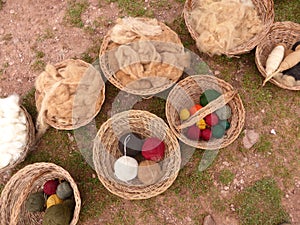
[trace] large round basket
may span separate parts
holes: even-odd
[[[196,75],[194,76],[190,76],[177,83],[171,91],[168,96],[166,104],[166,116],[170,127],[177,137],[182,141],[188,145],[197,148],[210,150],[221,149],[231,144],[239,135],[244,125],[245,117],[245,111],[241,99],[231,85],[224,81],[211,75]],[[231,109],[230,127],[222,138],[218,139],[216,138],[212,138],[208,141],[200,140],[192,140],[186,137],[185,132],[187,128],[206,116],[225,105],[225,104],[229,105]],[[213,89],[222,94],[222,95],[201,109],[188,120],[183,122],[180,119],[180,113],[181,109],[185,108],[189,109],[196,104],[199,104],[199,99],[201,94],[207,89]]]
[[[83,71],[78,71],[70,72],[70,77],[55,80],[55,75],[53,79],[56,81],[50,80],[40,79],[41,87],[44,84],[45,88],[40,88],[42,91],[36,89],[35,96],[37,110],[43,115],[41,116],[43,121],[50,126],[60,130],[72,130],[86,125],[98,114],[105,99],[105,85],[102,79],[100,72],[97,70],[90,64],[84,61],[77,59],[68,59],[54,65],[54,66],[57,71],[57,77],[59,78],[63,77],[59,73],[59,71],[68,70],[67,66],[75,64],[87,69]],[[59,93],[58,89],[63,86],[67,86],[70,92],[67,96],[72,96],[73,100],[71,104],[71,109],[66,108],[69,104],[65,93]],[[83,117],[82,109],[89,109],[84,118]],[[60,99],[60,105],[52,103],[53,100]],[[70,111],[67,116],[63,116],[59,115],[67,111]],[[54,113],[50,114],[50,111],[57,110],[57,114]],[[40,76],[48,72],[49,71],[43,71]],[[93,94],[89,93],[90,89],[93,89]],[[77,78],[74,77],[76,73]],[[78,73],[80,78],[78,80]],[[45,90],[47,86],[47,90]]]
[[[146,111],[138,110],[130,110],[116,114],[104,123],[99,130],[95,139],[93,154],[93,162],[99,179],[106,188],[112,193],[125,199],[135,200],[142,199],[147,199],[160,194],[167,190],[169,186],[171,186],[178,174],[180,168],[181,160],[180,147],[176,137],[162,119]],[[114,163],[118,158],[122,156],[118,148],[118,143],[119,137],[130,132],[136,132],[145,138],[150,137],[157,137],[164,141],[166,147],[164,159],[159,163],[162,170],[162,176],[153,184],[147,185],[143,184],[136,178],[128,182],[124,182],[118,179],[117,178],[114,173]]]
[[[247,53],[253,49],[258,45],[268,32],[270,28],[274,21],[274,5],[273,0],[252,0],[253,3],[262,22],[262,27],[263,25],[262,31],[245,43],[235,48],[231,49],[228,51],[224,51],[222,54],[226,55],[230,57],[235,55],[239,55]],[[189,21],[190,14],[193,9],[195,9],[196,5],[199,1],[200,0],[186,0],[185,3],[183,13],[185,23],[190,33],[191,37],[195,40],[199,37],[199,33],[196,32],[191,25]]]
[[[37,225],[42,224],[42,219],[45,212],[28,212],[25,207],[25,202],[30,193],[38,191],[42,191],[43,185],[47,180],[56,179],[60,179],[68,181],[71,186],[73,190],[75,201],[75,207],[72,220],[71,219],[70,225],[74,225],[78,223],[81,204],[81,200],[79,191],[75,182],[71,176],[66,170],[61,167],[51,163],[35,163],[27,166],[15,173],[6,185],[1,193],[0,204],[0,218],[1,224],[6,225]]]
[[[273,24],[269,32],[256,48],[255,57],[255,61],[258,69],[263,77],[266,77],[266,73],[265,69],[267,58],[273,49],[277,44],[285,44],[287,49],[291,49],[294,44],[298,41],[300,41],[300,24],[292,22],[287,21],[285,22],[277,22]],[[294,86],[288,86],[280,82],[273,78],[269,81],[281,88],[289,90],[300,90],[300,85]]]
[[[111,56],[113,52],[121,46],[125,45],[119,45],[113,42],[111,39],[112,28],[106,35],[103,39],[99,54],[99,60],[101,69],[105,77],[115,86],[121,90],[131,94],[148,97],[165,90],[173,86],[183,73],[183,69],[171,63],[163,61],[161,62],[153,61],[159,66],[152,66],[153,69],[150,74],[155,78],[157,78],[157,70],[162,67],[167,68],[171,71],[172,77],[171,81],[165,83],[157,81],[161,85],[150,87],[137,89],[125,84],[119,79],[117,75],[120,71],[120,66],[114,66],[116,59]],[[139,41],[145,42],[148,41],[154,43],[167,43],[171,46],[180,49],[184,53],[184,48],[179,37],[177,33],[163,23],[159,21],[157,21],[163,32],[160,36],[147,36],[146,41],[139,38],[134,39],[132,42],[126,45],[133,45]],[[136,19],[145,22],[153,20],[152,18],[137,17]],[[147,79],[146,75],[144,78]],[[164,45],[167,46],[167,44]]]
[[[23,149],[22,153],[18,159],[18,160],[11,164],[1,169],[0,170],[0,174],[4,174],[3,173],[12,169],[20,163],[24,161],[27,154],[30,150],[30,148],[34,145],[35,139],[35,127],[33,123],[31,115],[27,112],[26,108],[22,106],[20,106],[21,110],[24,114],[26,118],[27,134],[26,140],[26,144]]]

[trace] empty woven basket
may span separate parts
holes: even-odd
[[[1,169],[0,170],[0,174],[10,170],[23,161],[24,161],[27,154],[30,150],[30,148],[34,145],[35,139],[35,129],[31,116],[27,111],[25,107],[21,106],[20,105],[21,111],[25,114],[26,120],[27,130],[26,145],[25,145],[21,154],[17,161]]]
[[[241,99],[231,85],[224,81],[211,75],[197,75],[193,76],[190,76],[182,80],[176,84],[169,94],[166,104],[166,114],[169,125],[177,137],[186,144],[201,149],[213,150],[223,148],[231,144],[239,135],[244,125],[245,117],[245,111]],[[184,129],[194,124],[202,118],[225,105],[227,103],[231,109],[231,116],[230,127],[222,139],[211,138],[209,141],[199,140],[192,140],[186,137],[184,133]],[[199,104],[200,95],[207,89],[213,89],[222,94],[219,98],[213,101],[195,113],[192,120],[188,120],[185,122],[181,122],[179,114],[181,109],[185,108],[189,109],[196,104]]]
[[[269,32],[256,48],[255,57],[255,61],[258,69],[263,77],[266,77],[266,73],[265,68],[267,59],[269,55],[273,49],[277,44],[285,44],[287,49],[291,49],[293,45],[298,41],[300,41],[300,24],[292,22],[287,21],[285,22],[277,22],[273,24]],[[300,90],[300,85],[294,86],[288,86],[273,78],[269,81],[281,88],[291,90]]]
[[[252,0],[258,15],[260,18],[262,22],[263,28],[262,26],[262,31],[245,43],[241,45],[227,51],[222,52],[222,54],[224,54],[230,57],[231,56],[243,54],[248,52],[255,48],[265,36],[268,32],[274,20],[274,5],[273,0]],[[196,41],[199,36],[199,32],[198,34],[191,25],[189,17],[192,10],[194,10],[199,0],[186,0],[183,12],[185,23],[190,33],[192,38]]]
[[[113,116],[103,124],[99,130],[95,140],[93,152],[93,162],[99,179],[106,188],[112,193],[125,199],[135,200],[138,199],[147,199],[160,194],[167,190],[169,186],[171,186],[178,174],[180,168],[181,158],[179,144],[175,136],[164,121],[155,115],[146,111],[136,110],[131,110],[122,112]],[[166,147],[164,160],[159,163],[162,170],[162,175],[156,183],[149,185],[142,184],[137,178],[128,182],[124,182],[118,179],[117,178],[114,173],[114,163],[118,158],[122,156],[118,148],[118,141],[121,136],[130,132],[134,132],[139,134],[143,137],[157,137],[164,141]]]
[[[38,191],[42,191],[43,185],[46,181],[52,179],[56,179],[56,178],[68,181],[72,188],[75,200],[75,207],[72,220],[71,219],[70,225],[74,225],[78,222],[81,205],[81,200],[79,191],[75,182],[69,173],[63,168],[52,163],[35,163],[27,166],[15,173],[6,185],[1,193],[0,204],[0,218],[1,224],[6,225],[37,225],[42,224],[43,212],[34,212],[36,213],[28,212],[25,208],[25,202],[30,193]]]
[[[177,34],[166,25],[158,20],[157,23],[161,28],[162,34],[155,36],[147,35],[143,38],[139,37],[136,38],[129,43],[120,45],[112,41],[111,36],[113,29],[109,30],[103,40],[100,50],[99,56],[100,66],[106,78],[115,86],[121,90],[135,95],[146,96],[150,96],[163,91],[171,87],[181,76],[183,72],[183,68],[180,68],[170,63],[160,62],[154,59],[149,65],[148,58],[146,62],[142,62],[143,69],[149,71],[148,75],[144,75],[142,78],[138,76],[137,71],[133,76],[135,80],[126,84],[121,78],[125,77],[127,75],[119,67],[117,60],[114,53],[122,46],[127,46],[137,45],[138,41],[145,42],[156,43],[161,46],[164,42],[164,49],[168,51],[168,46],[177,48],[184,53],[184,49],[180,39]],[[138,81],[148,81],[150,75],[153,78],[162,78],[160,80],[156,79],[156,86],[147,86],[143,83],[140,88],[129,86]],[[162,80],[164,78],[157,74],[163,69],[166,69],[170,71],[171,79]],[[129,18],[131,19],[143,22],[156,21],[156,19],[150,18]],[[148,57],[153,57],[152,52],[147,54]],[[140,48],[138,51],[144,50]],[[141,63],[138,59],[137,63]],[[153,66],[150,64],[154,62]],[[116,21],[122,21],[121,19]]]

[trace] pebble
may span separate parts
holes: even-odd
[[[215,76],[216,75],[219,75],[220,73],[220,71],[214,71]]]
[[[259,167],[259,163],[256,163],[255,166],[257,169]]]
[[[12,9],[8,12],[10,12],[10,14],[14,14],[16,12]]]
[[[216,225],[216,223],[211,215],[208,215],[204,218],[203,225]]]
[[[226,185],[224,188],[225,191],[228,191],[229,189],[228,185],[227,187]]]
[[[243,139],[243,144],[246,149],[249,149],[255,144],[259,141],[259,134],[257,133],[253,130],[245,130],[245,135]]]
[[[92,178],[96,178],[96,175],[94,174],[92,174]]]
[[[225,160],[222,164],[227,167],[229,167],[231,165],[227,162]]]

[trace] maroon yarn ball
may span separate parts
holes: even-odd
[[[164,157],[165,149],[165,145],[163,141],[158,138],[154,137],[150,138],[147,138],[144,143],[142,147],[142,155],[145,159],[155,161],[157,162],[163,159]]]
[[[43,190],[45,194],[50,195],[56,194],[57,186],[59,185],[59,181],[57,180],[48,180],[44,185]]]

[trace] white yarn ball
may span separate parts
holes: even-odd
[[[4,152],[5,153],[0,152],[0,169],[5,167],[8,166],[11,161],[12,157],[11,154]]]
[[[116,161],[114,165],[114,169],[116,177],[121,180],[126,182],[133,179],[137,176],[138,168],[138,164],[137,160],[131,157],[127,156],[123,156],[116,160]]]

